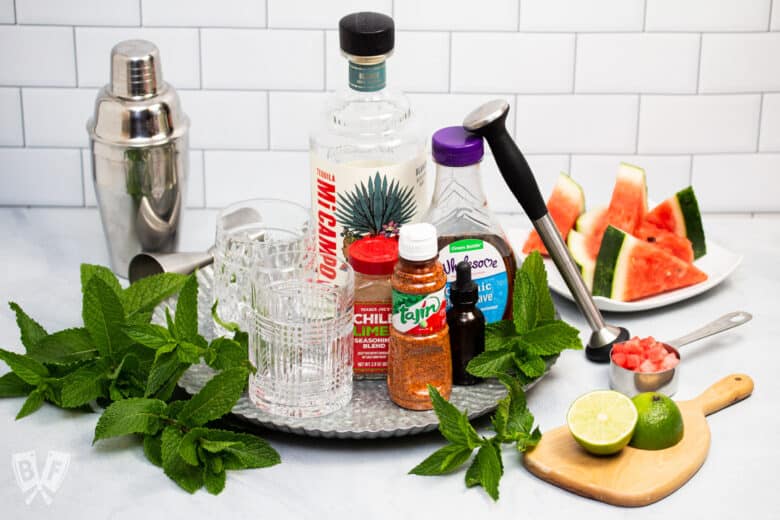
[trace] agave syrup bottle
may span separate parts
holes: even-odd
[[[319,126],[310,136],[311,198],[319,251],[345,257],[349,245],[360,238],[379,235],[396,236],[400,225],[420,219],[427,212],[425,143],[412,121],[409,101],[402,93],[386,88],[386,60],[392,53],[394,45],[394,24],[392,18],[379,13],[361,12],[345,16],[339,23],[340,48],[349,62],[349,87],[331,96]]]

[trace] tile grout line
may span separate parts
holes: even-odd
[[[647,18],[648,0],[644,0],[643,13],[642,32],[646,32],[647,30]]]
[[[201,28],[198,28],[198,53],[199,75],[199,90],[203,90],[203,70],[202,47],[202,37]]]
[[[699,33],[699,44],[697,64],[696,86],[696,90],[695,95],[700,95],[700,84],[702,64],[703,39],[703,33]]]
[[[767,32],[770,32],[772,29],[772,19],[774,7],[774,0],[771,0],[770,5],[768,20],[767,28]]]
[[[453,41],[453,37],[452,32],[449,32],[449,37],[448,41],[449,49],[449,54],[448,59],[449,57],[448,70],[448,82],[447,93],[452,93],[452,81],[453,59],[453,47],[452,45]]]
[[[139,27],[143,27],[143,0],[138,0],[139,10]]]
[[[326,91],[328,85],[327,81],[328,77],[327,72],[327,31],[322,30],[323,40],[323,87]],[[270,96],[270,90],[269,93]]]
[[[575,32],[574,37],[574,46],[573,53],[574,51],[573,60],[573,66],[572,83],[571,92],[573,95],[576,91],[577,64],[578,60],[577,54],[578,48],[578,40],[579,34]]]
[[[18,24],[17,8],[16,4],[16,0],[13,0],[13,7],[14,23],[15,25]]]
[[[688,184],[691,185],[693,184],[693,172],[694,154],[690,154],[689,157],[689,175]]]
[[[84,168],[83,149],[79,148],[80,175],[81,185],[82,203],[82,207],[86,207],[86,184],[84,179],[85,175]]]
[[[521,32],[521,4],[521,0],[517,0],[517,4],[518,8],[517,13],[517,24],[516,29],[517,27],[517,32]]]
[[[20,113],[21,118],[22,140],[22,147],[27,149],[27,142],[25,122],[24,111],[23,90],[20,86],[18,90],[19,91]]]
[[[202,178],[202,185],[203,195],[201,203],[203,205],[200,207],[206,207],[206,175],[205,154],[205,150],[200,150],[199,152],[201,164]]]
[[[265,23],[264,27],[268,28],[270,27],[269,12],[269,0],[264,0],[265,2],[264,6],[265,8]]]
[[[764,98],[764,92],[760,96],[759,112],[758,125],[757,139],[756,146],[756,153],[760,152],[761,135],[762,127],[763,114]]]
[[[267,137],[266,150],[271,151],[271,137],[270,114],[270,92],[266,92],[266,127]]]
[[[641,107],[642,100],[643,96],[638,94],[637,109],[636,127],[635,142],[635,154],[639,155],[639,147],[640,129]]]
[[[75,82],[75,88],[79,88],[78,60],[77,55],[77,48],[76,29],[75,25],[72,29],[73,52],[74,60]]]

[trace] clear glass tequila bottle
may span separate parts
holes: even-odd
[[[327,103],[323,118],[310,137],[311,185],[313,215],[317,228],[318,250],[345,257],[349,244],[364,237],[380,235],[395,236],[400,225],[420,219],[427,212],[425,142],[414,123],[409,101],[401,92],[386,87],[386,60],[392,53],[394,45],[394,24],[391,18],[383,14],[362,12],[345,16],[339,23],[340,46],[349,63],[349,87],[333,94]]]

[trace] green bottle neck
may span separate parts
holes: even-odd
[[[360,92],[374,92],[384,89],[386,85],[386,74],[385,61],[369,65],[356,63],[349,60],[349,87],[353,90]]]

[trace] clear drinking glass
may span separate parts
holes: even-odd
[[[251,301],[250,270],[262,257],[286,251],[304,250],[315,246],[310,221],[310,210],[291,201],[272,199],[251,199],[233,204],[223,209],[217,216],[214,261],[214,298],[219,301],[218,314],[224,321],[239,322],[241,317],[240,306]]]
[[[350,265],[330,255],[318,254],[311,251],[297,251],[264,256],[254,267],[252,275],[252,303],[244,308],[244,319],[249,335],[249,359],[258,370],[249,379],[249,396],[256,406],[269,413],[294,417],[316,417],[335,411],[349,402],[352,395],[352,370],[354,274]]]

